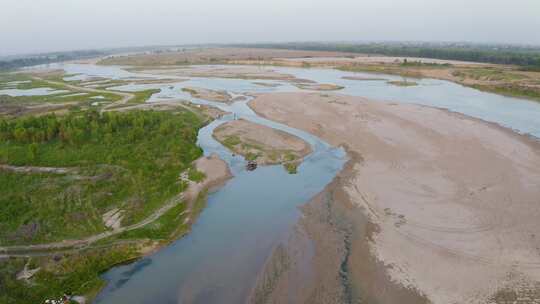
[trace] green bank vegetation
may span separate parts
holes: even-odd
[[[237,45],[236,46],[263,48],[270,48],[300,50],[332,51],[367,54],[374,54],[390,56],[399,56],[455,60],[501,64],[519,65],[529,69],[535,70],[540,69],[540,48],[533,46],[525,46],[498,44],[443,43],[424,43],[420,42],[416,43],[410,42],[405,43],[393,42],[353,43],[334,43],[312,42],[293,42],[289,43],[276,43]]]
[[[23,245],[81,238],[107,230],[102,217],[104,213],[116,208],[122,211],[121,226],[139,222],[185,189],[187,183],[178,176],[185,170],[190,180],[197,181],[204,179],[204,174],[193,168],[192,162],[203,154],[196,144],[197,132],[206,122],[206,118],[191,111],[178,109],[173,111],[144,111],[110,112],[84,111],[63,116],[47,115],[38,117],[0,118],[0,163],[3,167],[0,178],[0,245]],[[192,221],[205,206],[206,193],[201,193],[187,213],[187,202],[179,203],[149,224],[102,240],[80,250],[74,248],[41,257],[0,259],[0,303],[41,303],[46,299],[57,299],[64,294],[83,295],[90,301],[106,283],[98,276],[114,265],[137,259],[146,248],[153,248],[157,242],[165,243],[188,232]],[[17,279],[17,274],[24,269],[40,269],[29,280]],[[58,171],[42,172],[42,168],[56,168]],[[30,169],[23,173],[13,169]]]
[[[287,171],[291,174],[297,173],[297,169],[302,157],[295,152],[290,150],[283,150],[271,148],[253,140],[243,139],[236,135],[231,135],[223,136],[220,132],[219,127],[214,134],[214,137],[230,150],[235,153],[242,155],[247,161],[259,161],[263,164],[282,164]]]
[[[400,80],[402,81],[389,81],[386,83],[396,86],[405,87],[416,86],[419,84],[416,82],[404,80]]]
[[[139,256],[139,246],[131,244],[121,244],[101,249],[92,249],[64,254],[58,254],[53,257],[13,258],[8,260],[0,261],[0,303],[12,304],[43,303],[47,299],[59,299],[63,294],[76,295],[86,295],[90,301],[106,283],[98,276],[112,266],[129,261]],[[29,270],[40,268],[29,282],[22,279],[17,279],[17,274],[27,265]]]
[[[0,119],[0,163],[18,166],[69,168],[65,174],[4,172],[0,177],[0,244],[17,244],[40,243],[90,235],[105,230],[102,214],[116,207],[123,211],[122,226],[138,222],[162,204],[167,199],[179,193],[185,186],[178,178],[179,173],[190,168],[191,162],[202,155],[201,149],[196,146],[197,131],[203,123],[201,118],[189,111],[179,111],[175,113],[150,111],[134,111],[122,113],[99,113],[95,111],[87,111],[80,114],[72,114],[62,117],[51,115],[10,120]]]

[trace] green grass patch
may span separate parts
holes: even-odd
[[[192,167],[193,168],[190,168],[188,172],[188,179],[194,182],[199,182],[203,181],[206,177],[206,175],[202,172]]]
[[[482,85],[478,84],[472,85],[469,86],[482,91],[490,92],[498,94],[507,96],[525,98],[530,99],[536,101],[540,101],[540,89],[529,87],[520,86],[516,84],[508,83],[510,84],[494,85]]]
[[[160,92],[162,90],[158,89],[150,89],[148,90],[147,90],[135,92],[134,91],[135,97],[132,101],[129,102],[134,103],[143,103],[147,101],[152,95]]]
[[[157,220],[143,227],[125,232],[117,236],[118,239],[145,239],[147,238],[155,240],[167,240],[173,235],[183,234],[182,232],[187,231],[187,227],[182,227],[183,222],[188,214],[184,212],[186,208],[186,203],[182,202],[169,210]]]
[[[260,155],[260,153],[248,152],[245,155],[245,159],[249,161],[253,161],[257,159]]]
[[[179,173],[190,168],[193,161],[202,155],[201,149],[196,146],[197,132],[203,123],[200,117],[189,111],[170,112],[136,111],[102,114],[87,111],[59,117],[52,115],[4,120],[0,119],[0,163],[22,166],[63,167],[73,168],[72,172],[63,175],[10,173],[2,172],[0,181],[0,244],[15,244],[40,243],[84,236],[103,231],[102,214],[114,207],[124,210],[123,225],[133,224],[143,219],[169,199],[182,191],[186,185],[178,180]]]
[[[49,89],[67,91],[48,95],[24,96],[18,96],[0,95],[0,104],[28,104],[51,103],[58,103],[75,102],[84,105],[84,104],[89,105],[94,102],[114,102],[120,100],[122,97],[112,92],[110,93],[102,93],[86,92],[72,89],[60,84],[50,83],[44,80],[39,80],[25,74],[0,74],[0,90],[3,89],[13,88],[23,90],[27,90],[35,88],[51,88]],[[62,82],[63,76],[51,76],[50,79],[55,81]],[[7,84],[14,81],[24,81],[24,83],[20,83],[13,86],[8,86]],[[103,99],[96,99],[92,97],[103,96]],[[144,98],[144,93],[138,98]],[[82,95],[71,96],[69,95],[80,94]]]
[[[105,283],[98,275],[115,265],[128,261],[139,256],[138,250],[132,245],[120,245],[109,249],[90,250],[83,252],[63,255],[58,255],[56,260],[52,258],[41,258],[39,262],[33,262],[34,266],[39,265],[42,269],[32,278],[30,283],[16,279],[16,274],[23,269],[26,259],[10,259],[0,261],[0,303],[13,304],[42,303],[47,299],[58,299],[64,294],[95,296]]]
[[[521,80],[529,78],[528,76],[520,74],[510,72],[505,70],[493,68],[476,68],[472,69],[465,69],[457,70],[452,73],[454,76],[466,79],[470,79],[486,81],[508,81]]]
[[[295,174],[297,173],[298,163],[292,162],[288,162],[290,163],[285,163],[284,166],[288,173],[291,174]]]
[[[389,81],[386,83],[396,86],[404,87],[417,86],[418,84],[417,82],[407,81]]]
[[[242,142],[238,136],[233,135],[227,137],[223,140],[223,144],[228,148],[232,150],[233,150],[234,146],[238,145],[238,144],[242,143]]]

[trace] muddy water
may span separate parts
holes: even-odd
[[[229,163],[234,176],[224,187],[209,196],[208,205],[194,226],[190,234],[153,255],[132,264],[113,268],[102,276],[110,283],[97,298],[96,303],[238,303],[243,302],[264,262],[276,244],[287,237],[288,229],[293,226],[300,214],[297,207],[306,202],[325,187],[342,167],[345,161],[344,151],[330,147],[313,135],[259,117],[246,106],[249,99],[228,105],[195,99],[180,90],[184,87],[194,86],[226,91],[240,95],[251,92],[299,91],[287,82],[278,87],[265,87],[254,84],[251,80],[204,78],[191,78],[187,81],[175,83],[130,85],[116,88],[121,90],[135,91],[158,87],[160,92],[152,96],[150,102],[175,99],[186,99],[196,103],[212,105],[231,113],[200,130],[198,140],[206,155],[216,153]],[[443,81],[435,80],[421,80],[418,87],[397,87],[389,85],[384,81],[368,81],[346,80],[342,76],[370,75],[318,69],[271,68],[282,72],[323,83],[333,83],[346,87],[338,93],[390,101],[417,103],[440,107],[498,123],[524,133],[540,136],[540,103],[488,94]],[[214,128],[235,117],[242,118],[299,136],[311,144],[314,152],[306,158],[297,175],[288,175],[281,166],[267,166],[251,172],[244,171],[245,160],[238,156],[234,156],[211,137]],[[90,65],[65,65],[65,70],[71,74],[78,74],[69,79],[82,80],[92,77],[102,77],[116,79],[165,78],[172,77],[133,73],[117,67],[105,67]],[[382,75],[385,79],[396,80],[396,76]]]

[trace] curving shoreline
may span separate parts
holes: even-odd
[[[496,301],[501,293],[539,298],[540,270],[532,265],[540,265],[534,249],[539,241],[526,232],[537,230],[535,200],[540,194],[540,143],[525,135],[520,135],[502,127],[448,111],[421,106],[374,103],[365,99],[336,95],[326,99],[317,94],[285,94],[263,95],[249,104],[260,115],[315,134],[334,145],[347,144],[351,160],[348,165],[322,194],[332,198],[331,209],[319,208],[320,212],[306,212],[324,204],[318,197],[304,207],[304,216],[310,220],[302,220],[298,226],[324,218],[319,224],[327,227],[310,236],[315,246],[315,258],[311,258],[313,270],[322,265],[317,256],[326,256],[325,261],[346,259],[348,281],[333,289],[340,292],[350,303],[360,298],[369,302],[442,303]],[[341,275],[337,270],[321,272],[301,297],[307,303],[314,292],[320,294],[324,289],[316,288],[318,281]],[[340,249],[330,254],[324,244],[336,236],[341,240]],[[344,219],[351,230],[348,235],[333,229],[338,218]],[[266,300],[279,298],[291,291],[276,288],[266,294]],[[292,269],[281,276],[290,281]]]

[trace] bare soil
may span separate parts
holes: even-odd
[[[317,135],[334,145],[344,145],[348,148],[352,161],[336,180],[333,207],[340,210],[351,228],[349,237],[340,236],[348,249],[346,255],[336,249],[333,254],[347,259],[343,287],[350,302],[360,299],[373,303],[488,303],[508,303],[506,294],[518,299],[529,297],[529,303],[539,301],[540,271],[539,205],[540,191],[540,142],[494,124],[444,110],[415,105],[374,102],[362,98],[299,93],[278,93],[260,96],[251,103],[252,108],[261,115]],[[324,248],[324,241],[312,236],[316,248]],[[333,275],[330,267],[324,275]],[[305,213],[307,217],[321,215]]]

